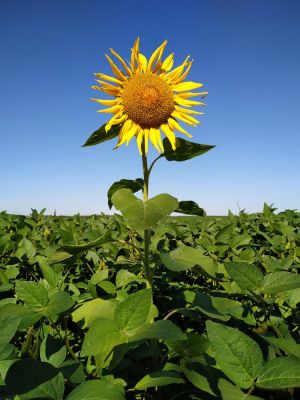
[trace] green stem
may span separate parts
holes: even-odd
[[[146,282],[146,287],[148,288],[152,288],[152,278],[150,268],[149,259],[149,255],[150,237],[151,233],[149,230],[145,230],[144,233],[144,270]],[[149,172],[146,153],[145,148],[145,142],[143,142],[142,147],[142,152],[143,174],[144,181],[143,190],[143,199],[144,203],[147,202],[148,198],[149,184]]]

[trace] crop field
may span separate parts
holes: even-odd
[[[300,213],[292,210],[276,213],[272,207],[265,204],[262,213],[230,215],[223,217],[164,217],[151,232],[150,248],[145,250],[142,236],[128,225],[122,215],[82,217],[78,215],[70,217],[47,216],[33,209],[31,216],[0,215],[0,399],[107,400],[141,399],[166,400],[246,400],[295,400],[300,398],[300,274]],[[149,258],[152,286],[148,286],[143,267],[146,250]]]

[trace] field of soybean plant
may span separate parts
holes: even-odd
[[[106,400],[142,399],[165,400],[242,400],[295,400],[300,398],[300,345],[299,340],[300,306],[300,229],[300,213],[292,210],[276,213],[274,208],[265,204],[261,213],[232,215],[224,217],[190,216],[162,218],[150,233],[149,248],[145,248],[139,229],[132,229],[128,223],[128,214],[108,216],[70,217],[48,216],[35,210],[28,216],[10,215],[3,211],[0,216],[0,399],[31,399],[76,400],[83,399]],[[145,276],[145,255],[148,259],[151,275]]]

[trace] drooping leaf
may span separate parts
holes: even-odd
[[[189,215],[194,215],[203,216],[206,214],[205,213],[204,209],[200,208],[198,204],[196,202],[192,201],[180,201],[179,204],[178,208],[174,211],[177,213],[179,213]]]
[[[106,133],[105,129],[106,123],[99,128],[99,129],[92,133],[92,134],[87,140],[82,147],[91,146],[93,146],[104,142],[110,140],[114,138],[119,134],[121,127],[120,125],[113,125],[110,130]]]
[[[130,189],[120,189],[113,194],[112,201],[114,205],[122,214],[125,220],[128,224],[139,232],[143,232],[143,231],[151,228],[158,223],[161,219],[165,217],[175,210],[178,206],[178,200],[167,194],[161,194],[151,199],[144,203],[143,201],[134,196],[134,195]]]
[[[266,362],[260,372],[256,384],[257,386],[264,389],[280,389],[291,388],[300,386],[300,360],[296,358],[292,357],[279,357],[274,359],[273,359]]]
[[[207,323],[207,328],[208,336],[214,352],[214,356],[223,373],[225,374],[242,389],[247,389],[252,386],[262,367],[263,363],[263,356],[259,345],[252,339],[237,329],[229,327],[209,321]]]
[[[129,189],[134,193],[142,189],[144,181],[140,178],[138,178],[134,180],[123,179],[119,181],[113,183],[110,187],[107,193],[108,201],[108,205],[110,209],[112,208],[113,204],[111,200],[112,196],[116,191],[120,189],[125,188]]]
[[[163,141],[164,151],[163,156],[169,161],[183,161],[188,160],[201,155],[214,148],[214,145],[205,145],[192,142],[186,140],[182,138],[176,138],[176,150],[174,151],[171,146],[170,141],[165,137]]]
[[[145,376],[135,385],[135,389],[138,390],[144,390],[150,387],[157,387],[164,386],[172,384],[177,384],[184,383],[184,381],[177,372],[173,371],[167,371],[161,370],[163,371],[159,371],[153,372]]]

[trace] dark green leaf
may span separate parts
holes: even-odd
[[[300,386],[300,360],[292,357],[280,357],[267,361],[260,372],[256,384],[257,386],[264,389],[280,389],[291,388]]]
[[[134,180],[123,179],[112,184],[107,193],[108,201],[108,205],[110,209],[113,205],[112,201],[111,200],[112,196],[116,191],[120,189],[125,188],[129,189],[134,193],[142,189],[144,181],[140,178],[138,178]]]
[[[166,137],[163,141],[164,150],[164,154],[161,154],[169,161],[183,161],[191,159],[195,157],[203,154],[215,147],[214,145],[205,145],[191,142],[181,138],[176,138],[176,149],[174,152],[171,146],[170,142]]]
[[[203,216],[205,215],[205,211],[201,208],[199,206],[196,202],[192,201],[180,201],[179,203],[179,207],[174,211],[177,213],[179,213],[189,215],[194,215]]]
[[[88,381],[83,383],[74,389],[66,398],[66,400],[86,400],[84,399],[91,400],[125,400],[124,394],[124,390],[121,385],[116,385],[112,383],[107,382],[103,380],[94,380]]]
[[[110,130],[106,133],[105,129],[106,123],[105,123],[89,137],[82,147],[91,146],[93,146],[104,142],[114,138],[119,134],[121,127],[120,125],[113,125]]]
[[[158,387],[173,384],[177,384],[184,383],[184,381],[180,376],[179,374],[174,371],[156,371],[158,372],[153,372],[145,376],[135,385],[135,389],[138,390],[144,390],[150,387]]]

